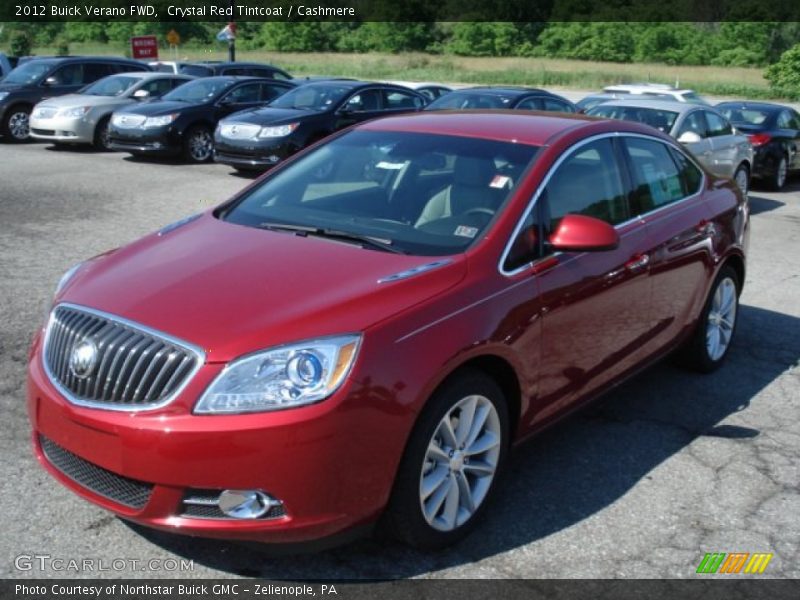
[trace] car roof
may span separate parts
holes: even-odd
[[[381,118],[358,125],[357,129],[375,131],[397,131],[457,136],[542,146],[556,136],[572,131],[587,130],[587,135],[606,132],[627,132],[644,134],[668,139],[653,132],[651,128],[638,123],[618,120],[600,119],[572,114],[547,112],[502,110],[467,110],[425,111]]]
[[[674,112],[682,113],[701,108],[705,110],[711,109],[713,112],[713,107],[704,105],[681,102],[676,100],[637,98],[612,100],[597,106],[597,108],[618,106],[619,107],[627,107],[646,108],[660,110],[666,110]]]
[[[111,56],[91,56],[74,55],[70,56],[44,56],[40,57],[36,56],[31,57],[24,62],[45,61],[52,63],[73,62],[118,62],[128,64],[140,64],[145,67],[149,65],[140,61],[123,57]]]
[[[773,111],[777,111],[787,109],[791,109],[791,107],[786,106],[774,103],[750,101],[728,101],[719,103],[714,107],[718,109],[722,107],[735,107],[757,109]]]
[[[204,77],[198,77],[192,78],[196,81],[231,81],[231,82],[252,80],[264,82],[286,84],[290,86],[295,86],[296,84],[290,80],[272,79],[274,78],[256,76],[234,75],[214,75],[216,76]],[[160,73],[163,75],[169,75],[169,73]],[[178,74],[182,76],[186,74]]]
[[[543,89],[511,86],[475,86],[453,90],[453,93],[483,93],[500,96],[501,95],[509,95],[518,96],[530,94],[538,94],[550,96],[556,96],[553,93]]]

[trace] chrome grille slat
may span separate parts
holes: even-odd
[[[118,410],[142,410],[164,405],[177,395],[203,363],[205,358],[203,351],[170,336],[115,316],[71,304],[61,304],[53,310],[45,337],[43,360],[47,375],[68,400],[76,404]],[[75,365],[70,365],[75,349],[82,344],[81,355],[88,354],[88,368],[79,358]]]

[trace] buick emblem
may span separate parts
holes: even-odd
[[[84,340],[73,348],[70,358],[69,367],[73,375],[80,379],[83,379],[91,375],[96,365],[98,357],[98,348],[91,340]]]
[[[238,126],[234,125],[233,125],[230,130],[231,135],[235,135],[238,131]]]

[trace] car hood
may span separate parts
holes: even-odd
[[[319,113],[312,111],[292,109],[270,108],[258,108],[235,113],[225,119],[228,121],[261,125],[267,125],[274,124],[276,125],[289,123],[304,119]]]
[[[330,335],[359,332],[457,284],[467,272],[462,254],[440,267],[396,281],[381,283],[377,280],[437,260],[436,258],[393,254],[329,240],[269,231],[219,221],[210,212],[167,233],[154,234],[86,263],[64,288],[57,299],[118,315],[205,348],[208,362],[223,362],[253,351],[284,343]]]
[[[158,116],[193,109],[204,105],[184,102],[161,100],[149,101],[151,102],[138,103],[134,106],[125,109],[124,112],[129,113],[150,116]]]
[[[119,106],[129,104],[134,101],[130,98],[113,96],[99,96],[80,94],[70,94],[68,95],[52,98],[41,102],[39,106],[44,106],[62,109],[83,106],[89,106],[93,107],[102,106]]]

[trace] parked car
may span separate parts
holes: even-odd
[[[109,131],[111,149],[128,152],[135,155],[183,156],[185,160],[192,162],[204,162],[212,159],[214,148],[213,132],[220,119],[232,113],[265,104],[295,86],[292,82],[263,78],[222,76],[202,78],[188,83],[163,96],[160,100],[131,106],[115,112],[111,119]]]
[[[638,123],[505,111],[477,113],[425,112],[374,120],[334,135],[287,161],[224,204],[71,268],[59,282],[47,325],[35,336],[28,360],[27,402],[37,459],[64,487],[127,520],[180,534],[277,542],[300,542],[348,533],[379,520],[409,545],[430,548],[446,546],[465,536],[488,509],[511,447],[676,350],[690,366],[707,373],[721,366],[734,340],[749,236],[749,204],[734,183],[705,171],[686,150],[667,136]]]
[[[335,131],[362,121],[389,115],[420,110],[427,102],[426,98],[413,90],[396,85],[349,80],[325,80],[300,86],[273,101],[267,106],[233,114],[220,122],[215,134],[215,161],[232,166],[238,170],[264,170]]]
[[[9,59],[4,53],[0,52],[0,81],[7,75],[10,73],[13,67]]]
[[[194,63],[187,61],[168,61],[151,61],[147,63],[153,71],[165,73],[180,74],[181,72],[181,68],[185,65],[190,65]]]
[[[538,110],[576,113],[577,109],[573,103],[562,97],[544,90],[534,88],[500,87],[472,87],[455,90],[430,103],[425,109],[430,111],[443,110],[496,109]]]
[[[431,82],[392,81],[387,81],[385,83],[406,87],[414,90],[426,97],[429,102],[434,100],[452,91],[452,88],[439,83]]]
[[[250,76],[286,80],[292,80],[291,75],[279,68],[269,64],[242,62],[231,62],[201,61],[199,62],[179,64],[178,73],[199,77],[222,76]]]
[[[753,165],[753,149],[747,137],[735,131],[729,121],[720,113],[712,107],[665,100],[632,99],[605,102],[587,111],[587,115],[641,122],[670,135],[692,152],[705,167],[719,176],[733,178],[745,194],[747,194]]]
[[[156,99],[194,78],[189,76],[163,73],[133,72],[108,76],[83,89],[78,93],[42,101],[34,107],[30,119],[31,137],[60,144],[92,144],[101,149],[109,149],[109,125],[112,112],[144,100]]]
[[[20,63],[0,84],[0,133],[6,141],[19,142],[29,139],[29,118],[33,106],[43,100],[76,92],[86,85],[111,74],[135,71],[150,71],[149,67],[141,62],[120,58],[92,57],[66,57],[62,58],[38,58]]]
[[[591,108],[600,104],[613,100],[630,99],[630,95],[622,93],[599,93],[597,94],[590,94],[575,103],[579,113],[584,114]],[[647,98],[652,99],[664,99],[669,100],[673,99],[670,95],[654,94],[647,94]]]
[[[737,130],[747,136],[754,148],[753,176],[766,182],[772,189],[779,190],[783,188],[789,173],[800,171],[800,115],[796,110],[782,105],[759,102],[727,102],[716,105],[717,110],[730,120]]]
[[[637,84],[622,84],[604,87],[604,93],[639,95],[664,97],[664,95],[676,101],[708,106],[709,104],[704,98],[691,89],[680,89],[664,84],[641,83]]]

